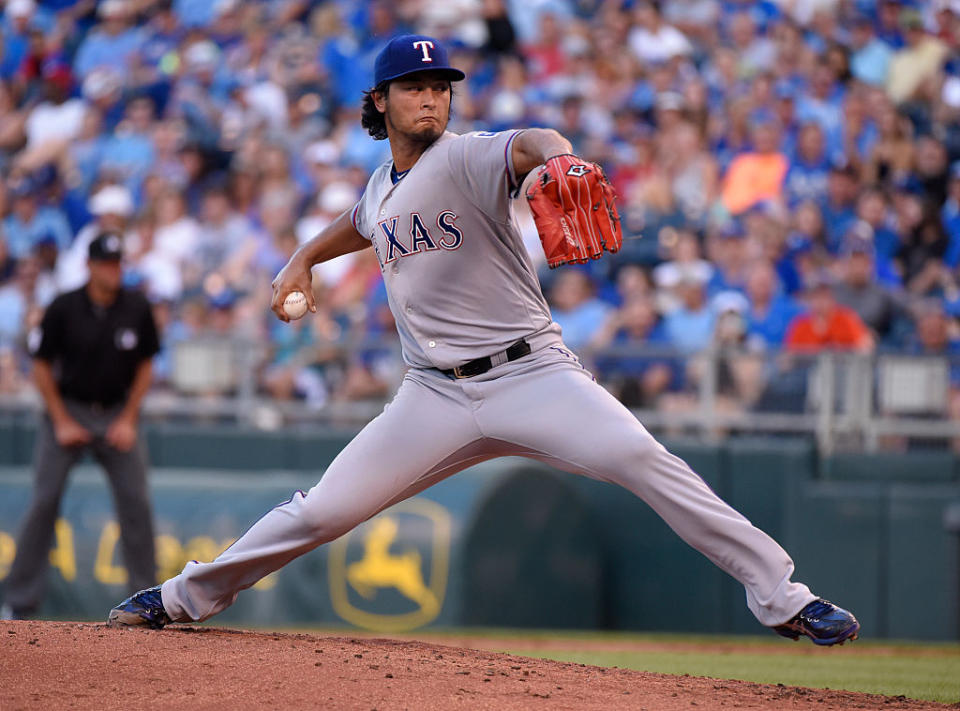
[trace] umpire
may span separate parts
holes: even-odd
[[[16,556],[7,580],[4,616],[16,619],[34,615],[42,601],[54,526],[69,470],[89,450],[108,475],[120,524],[122,552],[133,591],[153,585],[156,577],[152,519],[146,477],[146,452],[138,437],[138,417],[141,404],[152,380],[151,360],[159,348],[157,331],[148,302],[140,293],[122,288],[122,237],[109,231],[94,238],[88,250],[89,281],[82,288],[62,294],[48,306],[39,329],[30,335],[29,346],[34,359],[34,382],[44,401],[46,411],[39,428],[35,457],[35,490],[19,536]]]

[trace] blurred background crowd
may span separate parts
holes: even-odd
[[[269,314],[270,281],[295,248],[356,201],[370,172],[389,156],[387,142],[373,142],[359,124],[359,98],[371,84],[374,57],[392,35],[413,30],[445,39],[468,79],[455,87],[451,131],[552,126],[571,139],[578,154],[601,163],[617,190],[626,239],[623,251],[596,263],[541,274],[566,343],[583,354],[600,379],[630,406],[677,411],[694,407],[703,351],[723,352],[715,385],[718,406],[749,411],[788,404],[791,380],[783,359],[833,348],[858,353],[955,354],[960,344],[960,2],[889,0],[402,0],[5,0],[0,33],[0,398],[27,391],[29,335],[52,296],[85,283],[87,244],[103,228],[125,234],[125,277],[154,303],[164,347],[156,362],[157,391],[179,387],[176,344],[221,337],[259,345],[253,366],[258,394],[311,404],[384,398],[404,372],[375,257],[370,249],[316,268],[319,314],[285,326]],[[542,265],[542,252],[521,198],[517,212],[533,257]],[[949,368],[949,387],[960,392],[960,367]]]

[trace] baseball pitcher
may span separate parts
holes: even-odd
[[[357,250],[375,249],[409,369],[394,399],[339,454],[316,486],[270,511],[211,563],[189,562],[179,575],[130,597],[109,613],[110,624],[160,626],[208,619],[233,603],[239,592],[304,553],[333,540],[383,510],[480,461],[507,455],[533,458],[570,472],[619,484],[643,499],[688,543],[745,586],[747,605],[759,622],[794,640],[805,635],[821,646],[856,638],[860,625],[851,613],[815,596],[806,585],[790,580],[795,566],[786,551],[724,502],[682,461],[659,444],[621,403],[602,388],[565,346],[553,320],[511,212],[511,201],[528,172],[540,170],[528,196],[550,266],[589,260],[620,247],[621,233],[612,190],[599,167],[572,155],[571,143],[554,130],[536,129],[456,134],[447,131],[452,96],[450,83],[464,79],[464,73],[450,66],[444,46],[430,36],[407,35],[394,38],[375,60],[375,86],[363,96],[362,124],[375,139],[388,139],[393,157],[373,173],[359,202],[297,251],[273,281],[273,309],[281,320],[290,320],[282,305],[289,294],[302,291],[314,312],[311,266]]]

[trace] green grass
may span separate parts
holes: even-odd
[[[960,646],[956,643],[925,643],[891,640],[861,640],[838,648],[817,648],[803,640],[794,643],[772,636],[764,637],[674,634],[641,634],[626,632],[589,632],[476,628],[464,629],[434,629],[410,632],[403,636],[441,644],[460,644],[462,640],[472,640],[484,648],[523,656],[671,674],[698,676],[861,692],[928,700],[954,704],[960,702]],[[328,630],[324,633],[344,634],[344,630]],[[665,649],[649,649],[651,645],[669,646]]]
[[[913,698],[947,702],[960,702],[960,662],[956,657],[836,658],[823,659],[802,655],[772,655],[733,653],[725,654],[689,652],[579,652],[564,650],[537,650],[535,656],[549,659],[673,674],[683,674],[820,688],[842,689],[888,695],[902,695]],[[503,649],[507,652],[529,656],[531,651]]]
[[[942,654],[918,653],[919,647],[904,646],[888,656],[842,654],[832,650],[823,654],[789,653],[764,654],[760,651],[741,651],[705,652],[694,649],[679,651],[579,651],[567,648],[513,649],[505,639],[502,651],[526,656],[671,674],[683,674],[818,688],[840,689],[953,703],[960,702],[960,656],[955,651]]]

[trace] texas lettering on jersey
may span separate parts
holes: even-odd
[[[378,222],[379,238],[375,233],[371,239],[382,268],[397,259],[440,249],[450,251],[458,249],[463,244],[463,232],[455,225],[459,215],[450,210],[442,210],[434,220],[429,220],[417,212],[409,213],[409,218],[404,220],[398,215],[392,216]]]

